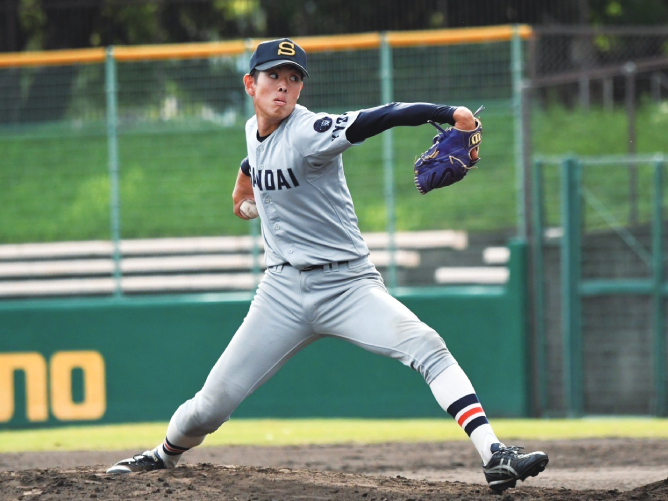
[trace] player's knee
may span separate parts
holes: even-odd
[[[191,432],[196,435],[206,435],[215,432],[224,423],[230,419],[230,413],[225,412],[220,414],[212,413],[208,413],[200,415],[191,428]]]
[[[455,359],[447,347],[444,341],[432,328],[428,332],[424,334],[420,349],[413,368],[419,372],[428,384],[439,374],[449,366],[457,363]]]
[[[193,398],[193,410],[190,422],[189,432],[198,435],[203,435],[213,433],[225,422],[229,420],[230,416],[238,404],[235,400],[228,395],[219,395],[215,396],[200,392]]]

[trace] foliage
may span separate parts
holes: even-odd
[[[79,0],[72,2],[53,0],[6,0],[0,4],[6,36],[0,36],[0,51],[42,50],[125,44],[175,43],[249,37],[272,37],[396,30],[410,30],[517,23],[538,24],[663,24],[668,21],[668,6],[664,0],[598,0],[558,2],[528,2],[524,0],[469,0],[464,8],[457,2],[444,2],[437,0],[415,0],[407,9],[405,3],[397,0],[385,1],[381,10],[376,2],[360,2],[356,0],[333,0],[326,2],[311,0],[161,0]]]
[[[662,24],[668,16],[668,5],[665,1],[657,0],[590,0],[589,4],[590,16],[589,21],[601,25],[607,25],[630,24],[643,25]]]
[[[245,148],[242,123],[231,127],[205,126],[125,130],[120,137],[122,234],[124,238],[232,235],[248,234],[248,223],[232,216],[230,195]],[[54,138],[52,130],[43,138],[19,139],[5,135],[0,138],[0,183],[3,187],[3,209],[0,213],[0,243],[43,241],[108,239],[110,233],[106,138],[101,129],[99,133],[84,135],[79,132]],[[480,231],[513,229],[516,223],[515,172],[512,144],[513,128],[508,126],[508,114],[488,113],[484,120],[485,136],[479,169],[473,171],[460,183],[424,196],[418,193],[412,183],[412,167],[415,156],[429,144],[433,132],[429,126],[393,129],[394,146],[395,210],[398,230],[449,229]],[[626,124],[623,110],[608,112],[597,108],[585,113],[553,105],[548,110],[537,112],[533,119],[534,153],[545,155],[605,155],[626,153]],[[385,132],[344,153],[345,171],[362,231],[383,231],[387,225],[383,164]],[[665,144],[663,125],[668,122],[668,103],[658,106],[647,102],[639,109],[638,122],[654,126],[639,128],[637,150],[646,153],[660,151]],[[628,186],[623,169],[614,169],[604,176],[605,186]]]

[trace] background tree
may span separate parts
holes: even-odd
[[[543,2],[532,0],[413,0],[408,4],[402,0],[383,0],[372,2],[351,0],[165,0],[0,0],[0,51],[50,50],[121,45],[200,42],[251,37],[262,38],[317,35],[393,30],[408,30],[518,23],[537,25],[554,24],[584,24],[607,25],[668,24],[668,0],[554,0]],[[29,76],[16,71],[0,71],[0,123],[59,120],[67,110],[71,93],[61,91],[71,88],[75,74],[71,66],[33,69]]]

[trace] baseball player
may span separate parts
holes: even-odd
[[[495,435],[469,379],[446,346],[443,339],[386,290],[380,275],[368,258],[369,250],[361,235],[343,170],[342,152],[391,127],[421,125],[430,121],[450,124],[460,131],[473,131],[478,123],[469,109],[423,103],[393,103],[374,108],[340,114],[314,113],[297,104],[304,78],[308,77],[306,53],[288,38],[260,43],[250,59],[250,72],[243,77],[246,92],[253,99],[255,114],[245,125],[248,157],[243,161],[232,196],[235,216],[248,219],[249,213],[240,209],[244,200],[254,200],[261,221],[267,269],[245,319],[212,370],[200,391],[178,408],[170,421],[164,442],[154,449],[114,464],[107,473],[126,473],[175,467],[183,453],[196,446],[228,420],[236,407],[306,345],[325,337],[336,337],[377,354],[392,357],[422,374],[440,406],[456,420],[470,438],[481,457],[485,476],[491,488],[501,491],[544,470],[549,458],[544,452],[521,453],[519,447],[506,447]],[[470,164],[478,160],[479,136],[475,147],[467,153]]]

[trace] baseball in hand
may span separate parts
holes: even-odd
[[[253,200],[245,199],[241,204],[239,209],[241,214],[245,217],[249,219],[253,219],[258,217],[258,212],[256,204]]]

